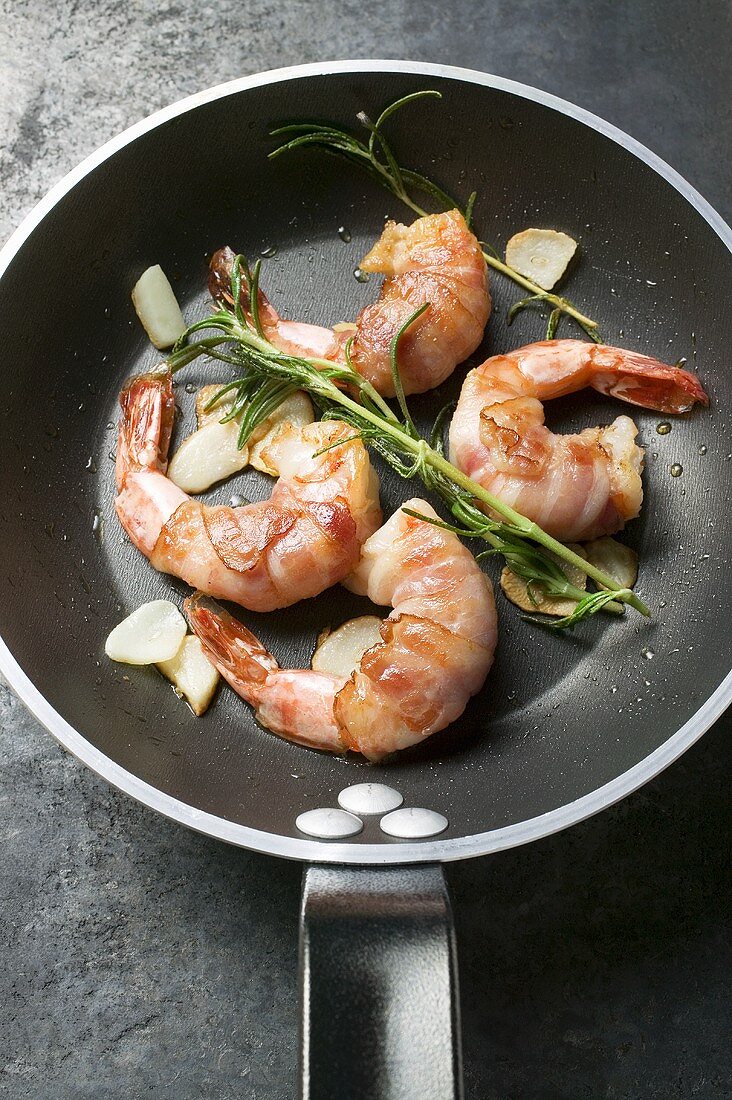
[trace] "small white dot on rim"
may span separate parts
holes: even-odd
[[[343,809],[358,814],[368,815],[379,814],[384,814],[402,805],[403,797],[400,792],[393,788],[383,784],[373,783],[363,783],[350,786],[341,791],[338,797],[338,802]]]
[[[308,835],[321,839],[341,839],[355,835],[363,829],[363,823],[357,816],[342,809],[334,808],[318,808],[303,813],[298,816],[295,823],[298,830]]]
[[[380,821],[380,829],[388,835],[402,839],[416,839],[425,838],[436,835],[444,831],[448,825],[448,819],[441,814],[425,808],[413,807],[405,807],[394,811],[388,814]]]

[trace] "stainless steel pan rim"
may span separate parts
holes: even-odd
[[[594,814],[642,786],[689,748],[713,723],[732,701],[732,671],[691,718],[652,754],[616,778],[587,795],[541,816],[496,830],[460,838],[411,843],[357,844],[312,841],[259,831],[201,811],[156,789],[100,752],[63,718],[43,697],[0,638],[0,670],[19,697],[61,745],[113,786],[167,817],[211,837],[263,853],[301,860],[334,863],[384,864],[447,861],[482,855],[530,842],[563,829]],[[137,123],[101,147],[69,173],[36,205],[0,252],[0,276],[41,221],[75,185],[101,163],[146,132],[201,105],[252,87],[317,75],[377,72],[421,74],[488,86],[541,104],[579,121],[622,146],[670,183],[697,210],[732,253],[732,230],[687,181],[643,145],[595,115],[557,97],[516,82],[460,67],[392,60],[328,61],[282,68],[231,81],[183,99]]]

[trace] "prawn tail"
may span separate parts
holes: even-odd
[[[190,627],[200,640],[206,656],[237,692],[250,702],[257,703],[268,676],[278,668],[277,662],[248,629],[215,601],[198,591],[184,601],[184,611]]]
[[[139,470],[157,470],[165,473],[169,446],[174,420],[175,408],[170,370],[148,373],[131,378],[122,389],[119,398],[122,414],[120,422],[116,462],[116,476],[118,488],[122,488],[127,472]]]
[[[213,300],[217,303],[234,304],[231,289],[231,277],[236,254],[228,245],[214,252],[209,267],[208,289]],[[279,321],[279,316],[270,303],[263,291],[258,289],[259,318],[265,328],[275,326]],[[249,318],[251,318],[251,300],[246,280],[242,278],[239,300],[242,308]]]
[[[269,301],[262,289],[258,287],[258,319],[270,342],[288,354],[334,359],[343,358],[341,341],[332,330],[309,324],[283,320]],[[213,253],[209,266],[208,290],[215,303],[234,306],[231,282],[233,267],[236,255],[228,245]],[[250,292],[246,279],[242,278],[239,294],[239,303],[249,323],[253,324]]]
[[[214,601],[200,591],[184,601],[184,610],[191,628],[201,642],[205,654],[232,688],[255,709],[255,716],[261,724],[289,741],[332,752],[343,752],[345,747],[333,714],[333,699],[335,688],[341,684],[334,677],[309,670],[280,670],[276,660],[247,628]]]
[[[646,356],[624,350],[613,368],[600,368],[592,383],[593,387],[601,392],[638,406],[670,414],[686,413],[697,403],[708,407],[709,399],[697,375],[679,366],[671,366]]]

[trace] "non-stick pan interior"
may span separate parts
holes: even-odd
[[[730,254],[708,224],[671,185],[617,143],[551,108],[495,88],[430,76],[365,72],[301,78],[238,91],[175,117],[132,141],[88,174],[52,209],[17,254],[0,284],[4,393],[0,449],[3,489],[0,510],[0,632],[20,665],[58,712],[107,756],[154,787],[201,810],[256,829],[296,837],[295,817],[306,808],[334,804],[337,792],[350,783],[376,779],[398,787],[408,804],[439,809],[450,821],[442,840],[494,830],[544,814],[590,793],[647,757],[695,713],[730,670],[729,608],[726,604],[731,457],[726,418],[731,399]],[[321,323],[349,319],[378,293],[378,281],[359,282],[353,272],[387,216],[408,220],[410,212],[358,171],[314,151],[267,161],[269,126],[305,116],[354,124],[357,110],[374,115],[394,97],[427,86],[440,89],[443,100],[415,105],[393,122],[394,143],[404,163],[430,174],[462,200],[475,187],[477,232],[500,249],[512,232],[534,225],[564,229],[581,241],[582,260],[566,292],[600,322],[604,339],[673,361],[685,355],[711,394],[712,408],[675,420],[669,434],[658,434],[659,415],[633,410],[646,451],[645,508],[623,537],[641,554],[640,594],[655,611],[654,620],[601,618],[562,638],[527,624],[499,595],[500,639],[496,664],[483,690],[450,730],[383,766],[318,753],[288,744],[258,727],[247,707],[226,688],[206,716],[197,720],[155,671],[114,665],[103,654],[105,636],[122,616],[150,597],[183,598],[184,585],[156,573],[120,532],[112,506],[117,392],[124,377],[157,361],[134,315],[128,293],[143,268],[158,262],[171,275],[188,319],[205,315],[207,254],[226,242],[253,257],[266,254],[261,283],[285,315]],[[282,613],[241,616],[286,666],[307,665],[318,632],[369,606],[339,588]],[[542,336],[543,320],[528,309],[508,329],[505,312],[519,294],[514,285],[493,277],[494,313],[475,361]],[[618,403],[585,392],[550,407],[550,423],[566,431],[610,420],[622,409]],[[196,363],[178,378],[179,438],[193,425],[191,387],[230,376],[219,365]],[[269,494],[269,479],[248,472],[209,495],[218,501]],[[439,391],[410,402],[422,428],[459,389],[464,367]],[[386,473],[381,500],[387,514],[420,489]],[[358,840],[390,842],[370,823]],[[559,335],[583,335],[567,324]]]

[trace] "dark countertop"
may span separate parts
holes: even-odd
[[[297,924],[301,867],[226,847],[174,826],[115,792],[61,751],[6,687],[0,685],[3,758],[0,794],[0,917],[2,924],[0,1094],[18,1099],[131,1097],[281,1100],[295,1095]],[[368,9],[352,0],[311,5],[304,0],[198,3],[154,2],[0,0],[0,180],[0,238],[4,239],[34,203],[65,171],[126,125],[187,93],[249,72],[321,58],[383,56],[453,63],[510,76],[573,100],[629,131],[680,170],[728,220],[732,215],[729,163],[732,74],[730,7],[723,1],[594,0],[432,3],[400,0]],[[723,888],[729,860],[729,715],[663,776],[603,815],[530,847],[449,867],[460,950],[467,1092],[470,1099],[731,1097],[728,895]]]

